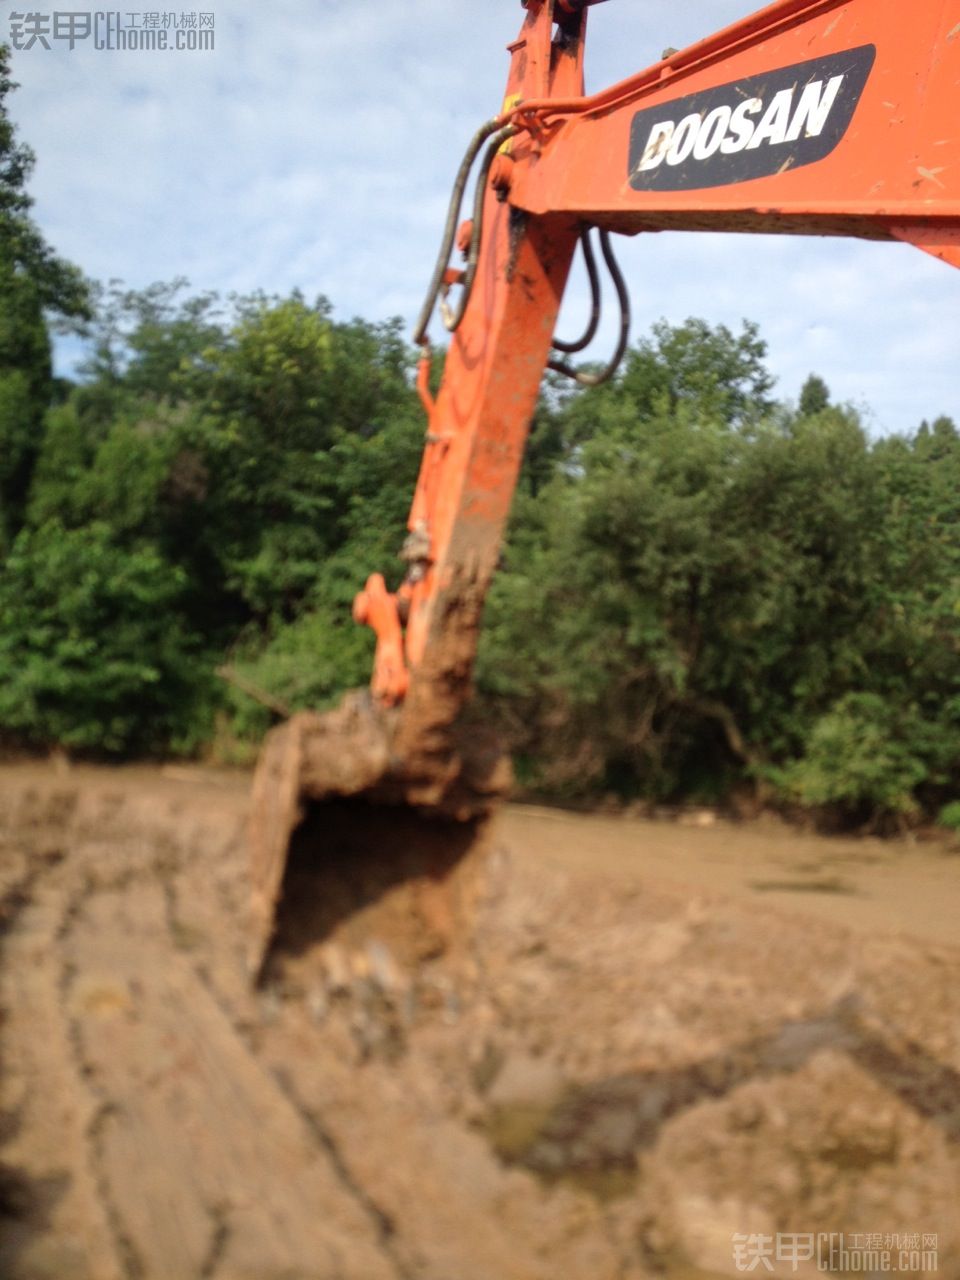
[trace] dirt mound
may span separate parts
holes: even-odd
[[[954,947],[855,932],[751,900],[673,886],[655,876],[597,874],[587,825],[578,872],[537,854],[506,819],[462,825],[339,801],[313,812],[296,839],[275,944],[259,990],[246,982],[245,781],[209,774],[75,773],[63,779],[10,769],[0,775],[0,942],[0,1054],[0,1272],[17,1280],[68,1276],[73,1280],[407,1277],[411,1280],[606,1280],[735,1275],[733,1234],[908,1233],[936,1238],[941,1274],[960,1274],[960,955]],[[817,1274],[805,1262],[777,1264],[776,1274]]]

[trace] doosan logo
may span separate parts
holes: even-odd
[[[805,87],[795,108],[796,89],[785,89],[776,93],[768,107],[760,97],[747,98],[734,108],[726,104],[715,107],[705,115],[698,112],[688,114],[677,125],[672,119],[653,125],[639,168],[640,172],[653,169],[663,162],[676,166],[690,157],[702,162],[718,151],[731,156],[744,149],[754,149],[764,144],[780,144],[804,137],[820,137],[845,76],[837,75],[827,82],[813,81]]]
[[[766,176],[823,159],[838,144],[848,128],[875,59],[875,46],[868,45],[710,89],[637,113],[632,121],[629,182],[635,190],[674,190],[726,185]]]

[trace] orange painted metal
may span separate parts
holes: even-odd
[[[469,306],[447,352],[442,385],[434,403],[427,389],[427,365],[422,361],[417,384],[428,412],[426,444],[408,525],[412,534],[427,534],[429,549],[406,593],[405,661],[414,672],[428,661],[431,641],[440,638],[445,604],[467,578],[475,590],[484,590],[498,559],[502,528],[508,512],[579,229],[575,219],[563,215],[530,219],[499,199],[491,186],[485,200],[482,257]],[[524,97],[582,94],[582,53],[586,13],[564,20],[573,34],[561,49],[553,43],[553,2],[530,2],[519,38],[510,46],[511,64],[506,94]],[[368,616],[379,638],[372,687],[379,699],[392,704],[404,698],[407,673],[397,670],[394,621],[378,611]]]
[[[409,682],[409,675],[404,658],[403,634],[397,595],[388,592],[383,576],[377,573],[369,576],[364,590],[355,597],[353,605],[353,617],[358,624],[371,626],[378,638],[376,661],[376,678],[392,702],[399,701],[406,693]]]
[[[587,6],[600,0],[525,0],[526,18],[512,53],[502,122],[519,127],[493,166],[484,208],[484,232],[474,294],[451,344],[436,402],[428,390],[429,360],[422,360],[416,383],[428,415],[427,441],[409,522],[417,550],[401,593],[391,597],[375,575],[358,607],[379,635],[373,689],[388,704],[404,699],[408,666],[415,677],[442,649],[452,603],[467,580],[482,599],[494,565],[578,232],[585,222],[628,234],[663,229],[830,234],[905,241],[960,267],[960,0],[782,0],[601,93],[583,97],[582,69]],[[406,665],[398,653],[402,633]]]
[[[939,239],[929,229],[936,220],[946,232],[960,225],[960,0],[917,0],[906,8],[901,0],[791,0],[773,5],[603,93],[579,101],[526,103],[512,114],[529,129],[514,141],[511,203],[534,214],[568,212],[617,231],[717,229],[849,235],[910,240],[927,249]],[[872,49],[872,65],[846,133],[832,151],[815,164],[792,165],[790,141],[773,148],[782,158],[780,171],[745,181],[688,190],[635,190],[628,169],[633,118],[644,110],[670,121],[675,102],[725,86],[763,79],[765,72],[842,56],[855,49]],[[955,248],[940,253],[955,264]]]

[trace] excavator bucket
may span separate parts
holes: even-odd
[[[348,798],[374,806],[407,806],[421,815],[465,822],[485,816],[510,784],[510,767],[494,738],[475,727],[458,727],[444,737],[443,749],[432,756],[402,751],[402,710],[385,707],[364,690],[348,693],[338,707],[325,714],[301,712],[268,733],[254,778],[249,825],[250,868],[252,883],[248,968],[254,981],[261,975],[275,932],[278,909],[288,888],[286,880],[292,837],[308,815]]]
[[[354,697],[326,717],[304,712],[271,731],[264,744],[253,783],[249,833],[252,887],[249,965],[252,974],[258,975],[272,936],[277,905],[281,895],[291,836],[304,816],[310,798],[321,800],[326,796],[359,794],[383,781],[389,760],[386,728],[363,698]],[[304,763],[310,759],[315,795],[308,788]]]

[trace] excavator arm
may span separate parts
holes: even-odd
[[[352,793],[468,815],[487,805],[501,784],[494,752],[460,716],[467,699],[483,603],[494,569],[544,369],[549,366],[582,379],[562,354],[583,345],[556,343],[554,330],[571,262],[583,242],[592,283],[597,278],[588,232],[595,227],[621,303],[620,354],[626,342],[627,302],[608,236],[670,229],[833,235],[908,242],[960,267],[960,0],[915,0],[906,14],[901,0],[782,0],[594,96],[583,96],[583,60],[589,9],[603,0],[522,0],[526,16],[511,53],[503,108],[475,135],[458,174],[441,250],[415,336],[423,351],[417,384],[427,413],[426,442],[404,547],[408,575],[394,594],[376,573],[356,600],[355,617],[373,627],[378,638],[370,698],[351,694],[339,710],[323,718],[304,712],[270,735],[255,781],[252,826],[255,936],[251,963],[260,965],[282,881],[288,838],[307,801]],[[438,396],[429,396],[429,328],[438,307],[450,341]],[[471,218],[458,222],[472,168],[478,168]],[[450,265],[455,243],[466,261]]]
[[[922,0],[905,17],[900,0],[783,0],[595,96],[582,97],[582,65],[589,0],[530,0],[522,30],[513,45],[504,112],[493,122],[495,139],[510,132],[495,154],[480,206],[482,226],[465,227],[463,243],[478,238],[477,267],[461,321],[455,327],[439,397],[427,403],[428,440],[409,523],[414,562],[400,599],[391,598],[386,624],[378,625],[369,601],[382,596],[381,579],[372,579],[357,611],[374,622],[379,641],[372,689],[386,702],[417,701],[418,691],[468,664],[472,647],[453,633],[476,634],[476,611],[453,606],[465,593],[480,602],[492,571],[541,377],[550,357],[554,324],[580,228],[589,225],[627,234],[673,229],[830,235],[908,241],[960,267],[960,3]],[[454,698],[466,685],[459,679],[450,686]],[[417,339],[427,341],[422,317]]]

